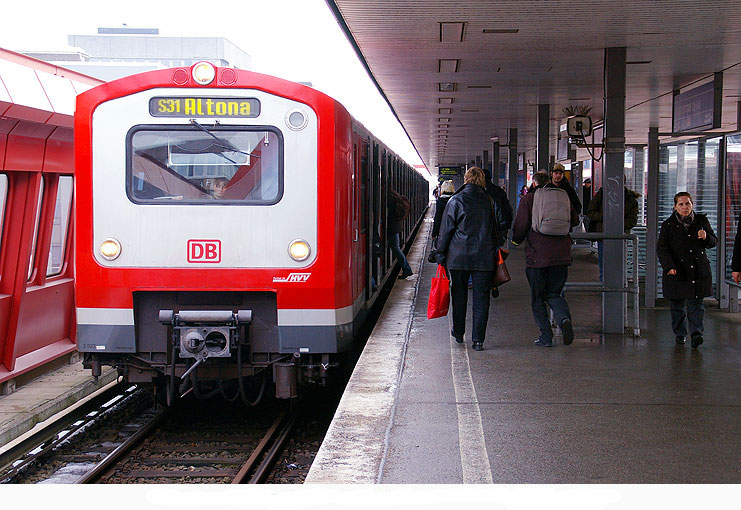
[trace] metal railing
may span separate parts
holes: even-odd
[[[637,256],[638,252],[638,236],[634,234],[608,235],[600,232],[594,233],[589,233],[573,232],[570,237],[574,240],[603,241],[606,240],[617,240],[632,241],[633,264],[631,264],[631,271],[630,278],[626,277],[622,287],[607,287],[601,282],[567,282],[565,285],[565,290],[572,290],[576,289],[586,292],[617,292],[629,294],[633,294],[633,332],[634,336],[640,336],[639,307],[640,294],[638,272]]]
[[[739,296],[741,293],[741,284],[737,283],[731,279],[725,279],[724,284],[728,286],[728,312],[735,313],[741,311],[740,301]]]

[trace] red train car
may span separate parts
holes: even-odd
[[[190,387],[198,395],[221,394],[253,403],[272,379],[280,396],[293,396],[296,382],[323,382],[355,340],[360,325],[394,266],[386,242],[386,202],[390,186],[410,198],[413,210],[403,232],[407,239],[427,208],[428,182],[357,123],[337,101],[309,87],[268,76],[201,62],[191,67],[153,71],[104,84],[78,96],[75,123],[76,171],[76,283],[78,347],[95,375],[103,364],[116,366],[127,381],[152,384],[170,399]]]

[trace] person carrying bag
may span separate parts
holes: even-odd
[[[450,283],[443,265],[438,265],[437,275],[432,279],[427,311],[427,318],[430,319],[446,316],[448,312],[450,297]]]

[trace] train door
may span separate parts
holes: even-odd
[[[351,253],[351,259],[352,296],[354,300],[359,295],[362,279],[363,271],[361,257],[361,250],[362,244],[360,240],[359,227],[359,217],[358,213],[359,205],[359,185],[360,181],[359,174],[359,153],[357,141],[353,143],[353,169],[351,177],[352,198],[351,203],[351,236],[352,240]]]

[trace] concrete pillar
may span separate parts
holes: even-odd
[[[509,146],[508,149],[508,173],[507,192],[508,198],[513,209],[516,214],[518,192],[517,185],[518,162],[517,143],[517,128],[512,129],[508,129]]]
[[[621,47],[605,48],[605,59],[604,80],[606,95],[604,101],[604,135],[603,202],[604,234],[609,235],[620,235],[624,233],[624,164],[625,142],[625,101],[626,79],[626,47]],[[625,243],[621,240],[605,240],[603,248],[603,276],[604,285],[609,288],[623,288],[625,279]],[[612,334],[623,334],[625,325],[625,301],[622,293],[606,292],[602,296],[602,317],[603,333]]]
[[[491,169],[489,161],[489,151],[484,149],[483,153],[482,162],[483,166],[481,168],[485,170],[489,170],[490,174],[491,173]],[[492,176],[492,182],[493,180],[493,174]]]
[[[549,130],[550,108],[549,104],[538,104],[537,131],[537,147],[536,154],[535,171],[544,170],[549,171]]]
[[[502,184],[499,179],[500,165],[499,163],[500,159],[500,148],[498,140],[493,142],[492,143],[492,179],[494,183],[501,186]]]

